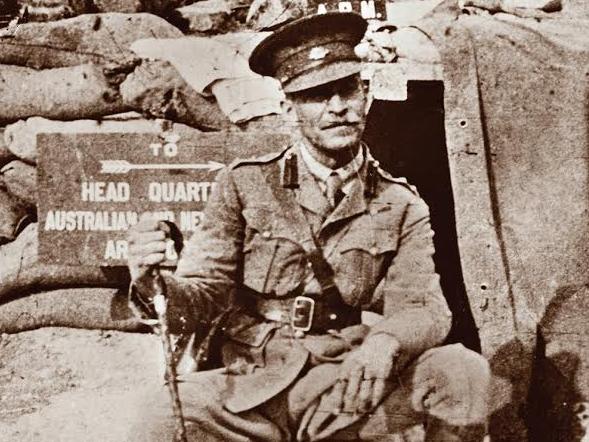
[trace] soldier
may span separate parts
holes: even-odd
[[[481,356],[458,345],[443,345],[452,319],[442,294],[432,258],[434,251],[428,209],[413,187],[381,170],[361,140],[367,107],[366,91],[359,75],[361,65],[354,52],[366,29],[366,21],[354,13],[330,13],[299,19],[279,29],[256,48],[249,59],[253,71],[278,78],[288,99],[284,111],[299,123],[297,138],[280,153],[236,162],[219,173],[218,184],[206,208],[201,228],[187,243],[174,276],[164,276],[169,298],[169,318],[176,327],[205,329],[222,315],[221,368],[183,375],[178,385],[191,440],[250,441],[379,440],[421,422],[426,424],[427,441],[480,441],[484,437],[487,414],[488,364]],[[149,303],[153,277],[152,268],[164,259],[165,233],[158,222],[144,218],[129,234],[129,266],[135,290],[143,301]],[[169,440],[174,429],[169,404],[163,390],[160,397],[144,404],[143,416],[131,439],[141,441]]]

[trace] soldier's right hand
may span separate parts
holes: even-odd
[[[165,254],[170,231],[168,226],[163,222],[156,219],[144,213],[140,218],[138,223],[130,228],[127,233],[128,247],[128,265],[132,283],[141,285],[151,281],[153,268],[166,260]]]

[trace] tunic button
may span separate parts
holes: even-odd
[[[379,250],[377,247],[371,247],[369,251],[371,255],[374,255],[378,254]]]
[[[304,338],[305,334],[304,331],[300,330],[296,329],[298,330],[294,330],[293,333],[294,338],[299,339],[300,339]]]
[[[337,314],[333,313],[329,315],[329,319],[332,320],[336,320],[337,318]]]
[[[267,239],[268,238],[270,238],[271,234],[271,232],[267,230],[265,231],[263,231],[262,236]]]
[[[308,268],[312,268],[312,263],[311,262],[307,262],[307,266]]]

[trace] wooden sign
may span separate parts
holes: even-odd
[[[37,144],[39,151],[38,177],[39,257],[45,263],[79,265],[125,265],[127,254],[126,230],[136,223],[142,212],[149,212],[158,218],[175,222],[187,238],[198,227],[202,219],[204,207],[214,188],[216,174],[238,156],[244,158],[279,150],[289,143],[288,136],[281,134],[195,133],[182,139],[176,134],[131,133],[103,134],[39,134]],[[174,258],[173,248],[170,244],[169,257]]]

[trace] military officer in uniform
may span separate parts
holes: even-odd
[[[254,50],[249,61],[253,71],[279,79],[286,94],[285,114],[298,123],[298,137],[279,153],[235,162],[219,173],[216,189],[208,203],[200,230],[187,242],[174,275],[163,277],[169,297],[169,318],[176,328],[206,330],[222,318],[221,368],[183,375],[178,383],[190,440],[249,441],[382,440],[418,423],[425,423],[426,439],[432,441],[481,441],[485,434],[489,369],[485,358],[458,345],[443,345],[452,320],[434,269],[432,237],[428,209],[412,186],[382,170],[361,141],[367,107],[365,86],[359,77],[360,63],[354,52],[366,29],[366,21],[354,13],[330,13],[302,18],[277,30]],[[156,220],[143,219],[130,233],[129,266],[135,290],[142,302],[149,303],[154,267],[164,259],[166,232]],[[164,391],[154,400],[145,402],[131,440],[168,441],[174,431],[169,402]]]

